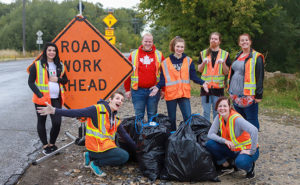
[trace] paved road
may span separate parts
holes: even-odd
[[[31,60],[22,60],[18,61],[0,62],[0,135],[1,139],[0,144],[0,184],[14,184],[16,181],[28,166],[32,159],[36,157],[37,153],[36,151],[41,147],[41,143],[39,141],[36,129],[36,118],[34,106],[31,100],[32,96],[32,92],[27,83],[28,75],[26,71],[27,66],[33,61]]]

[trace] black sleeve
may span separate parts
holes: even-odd
[[[201,64],[203,62],[202,59],[201,54],[200,54],[198,62],[198,64]]]
[[[68,81],[68,79],[66,73],[63,73],[65,74],[61,77],[63,78],[58,77],[58,83],[63,84],[63,85],[67,83]]]
[[[29,72],[28,84],[29,86],[35,95],[36,94],[39,98],[43,97],[43,95],[36,86],[35,84],[36,76],[36,69],[35,64],[34,65],[33,63],[29,69],[30,74]]]
[[[128,133],[126,131],[122,125],[120,124],[118,128],[118,130],[117,130],[120,135],[130,147],[131,148],[135,150],[137,149],[136,144],[132,139]]]
[[[264,67],[263,58],[260,56],[259,56],[256,63],[255,70],[256,86],[255,98],[258,99],[262,99],[263,95],[263,89],[264,73]]]
[[[228,55],[228,56],[226,60],[226,64],[229,68],[231,66],[231,62],[229,54]]]
[[[97,123],[97,110],[95,106],[90,106],[85,108],[79,109],[62,109],[56,108],[55,111],[55,115],[63,116],[68,117],[90,117],[94,123]]]

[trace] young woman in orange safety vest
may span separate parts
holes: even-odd
[[[208,133],[208,138],[211,139],[207,141],[206,146],[208,150],[212,155],[215,161],[215,163],[221,167],[221,172],[229,171],[233,173],[234,166],[247,172],[246,178],[253,178],[255,175],[254,171],[255,163],[259,156],[258,141],[258,132],[257,128],[247,121],[238,113],[234,110],[231,107],[230,99],[226,97],[220,97],[216,104],[216,109],[218,114],[215,118],[211,127]]]
[[[60,60],[57,46],[53,43],[46,43],[40,60],[34,62],[29,68],[29,75],[28,82],[29,86],[33,92],[33,96],[32,100],[36,107],[41,106],[45,106],[47,101],[49,103],[54,107],[61,108],[64,102],[64,93],[63,84],[66,84],[68,81],[67,77],[65,73],[65,68],[63,64]],[[43,116],[37,113],[37,129],[39,137],[43,145],[43,152],[45,155],[49,154],[57,149],[55,145],[56,140],[60,131],[61,120],[61,116],[51,115],[52,127],[50,133],[50,141],[48,142],[47,138],[46,129],[45,125],[47,116]]]
[[[38,107],[38,112],[42,115],[51,114],[60,116],[73,117],[87,117],[88,119],[86,127],[85,145],[88,152],[84,152],[84,163],[85,167],[89,167],[95,175],[102,177],[107,175],[102,171],[100,167],[110,165],[120,165],[126,163],[129,157],[128,152],[116,146],[115,140],[115,136],[117,131],[126,143],[130,150],[136,150],[136,146],[134,142],[127,133],[123,127],[120,120],[116,115],[118,111],[122,105],[124,100],[124,95],[120,92],[116,92],[110,97],[108,102],[103,100],[98,101],[96,105],[80,109],[68,109],[70,110],[55,108],[48,104],[47,103],[47,107]]]
[[[229,71],[228,78],[228,87],[230,96],[233,101],[234,109],[239,113],[248,121],[252,124],[259,129],[258,112],[258,103],[261,102],[263,94],[264,68],[264,56],[260,53],[251,48],[252,43],[251,38],[249,34],[241,34],[238,41],[242,51],[239,52],[235,58]]]
[[[182,113],[183,117],[185,121],[190,117],[191,113],[191,107],[190,103],[191,91],[190,80],[192,80],[196,83],[202,85],[207,92],[208,90],[207,83],[201,79],[197,76],[194,64],[191,58],[184,53],[185,43],[184,39],[177,36],[171,40],[169,47],[172,54],[162,62],[162,69],[159,83],[151,88],[152,90],[149,96],[154,96],[158,92],[160,88],[165,87],[165,98],[167,106],[168,114],[171,124],[172,130],[175,131],[176,129],[176,114],[177,104],[178,104]]]

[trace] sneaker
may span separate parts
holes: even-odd
[[[49,155],[52,151],[51,152],[51,147],[47,146],[47,147],[43,149],[42,153],[45,155]]]
[[[50,146],[51,152],[53,152],[57,150],[59,148],[55,145],[51,145],[53,146]]]
[[[254,173],[255,164],[254,162],[252,168],[248,173],[247,171],[246,177],[247,179],[251,179],[255,177],[255,171]]]
[[[94,161],[91,161],[89,166],[93,173],[97,176],[102,177],[106,176],[106,173],[101,170],[98,166],[94,164]]]
[[[88,152],[84,152],[83,154],[84,162],[84,167],[87,168],[89,167],[90,161],[89,153]]]

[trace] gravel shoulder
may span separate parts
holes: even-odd
[[[245,180],[243,172],[237,172],[220,178],[222,182],[217,184],[235,184],[237,185],[252,184],[270,184],[274,185],[289,184],[300,184],[300,117],[283,117],[279,115],[266,114],[264,111],[260,111],[259,117],[261,128],[259,135],[260,156],[256,164],[256,178],[251,180]],[[136,163],[129,163],[120,167],[104,167],[103,169],[108,175],[103,178],[96,177],[89,169],[84,168],[82,154],[85,150],[84,147],[73,145],[61,153],[35,166],[30,165],[17,184],[24,185],[31,185],[35,184],[44,185],[68,185],[72,184],[80,185],[103,184],[128,184],[132,185],[145,184],[216,184],[211,182],[199,182],[195,183],[185,182],[162,181],[158,180],[154,182],[150,182],[147,178],[143,177]],[[76,137],[78,134],[78,128],[80,124],[76,119],[70,118],[64,118],[60,134],[57,143],[59,147],[63,146],[72,141],[63,132],[68,131]],[[134,115],[133,107],[131,101],[126,101],[118,115],[122,118]],[[191,97],[192,113],[202,113],[201,102],[199,97]],[[159,104],[159,113],[167,114],[165,101],[161,100]],[[178,106],[177,116],[178,125],[182,119],[180,111]],[[39,157],[43,156],[41,153]]]

